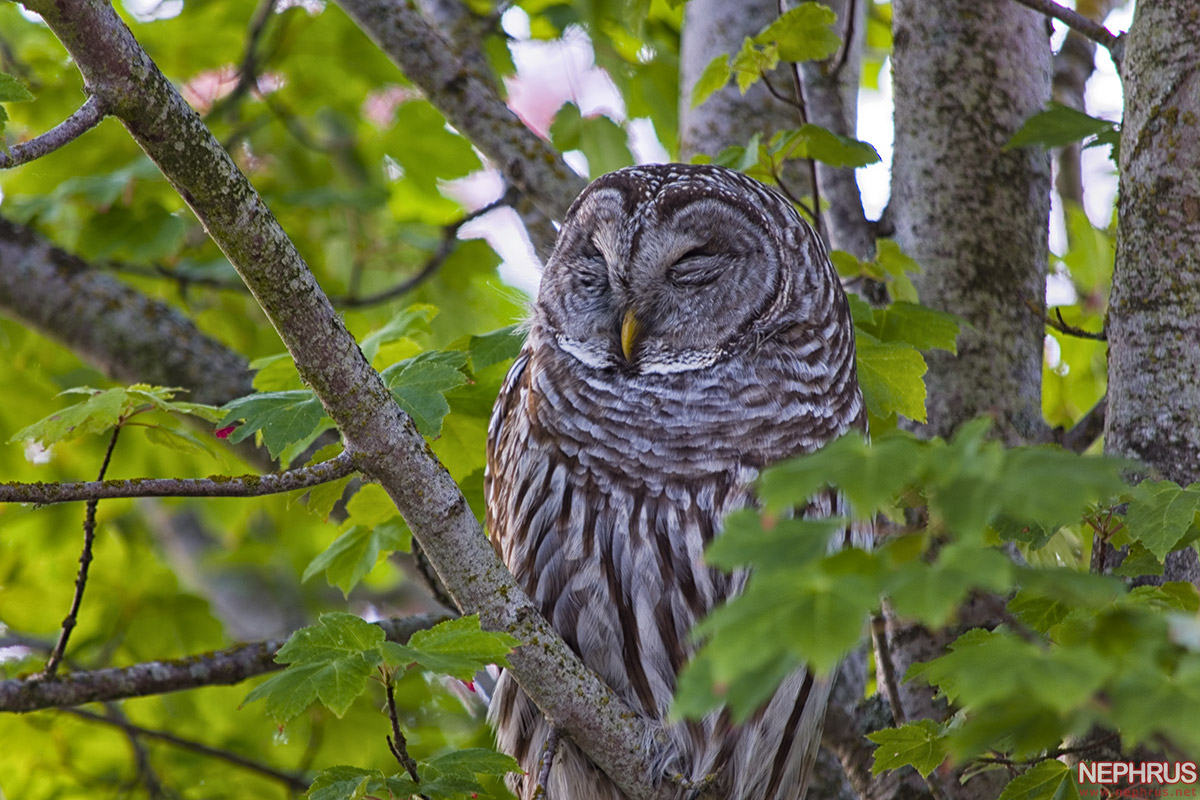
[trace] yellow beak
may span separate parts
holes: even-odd
[[[636,318],[632,308],[625,313],[622,323],[620,333],[621,347],[627,361],[631,361],[637,338],[641,330],[641,326]]]

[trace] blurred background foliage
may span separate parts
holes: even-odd
[[[480,240],[458,241],[426,280],[386,302],[355,303],[420,275],[454,234],[446,230],[504,194],[497,181],[456,182],[482,169],[479,157],[340,9],[321,0],[281,0],[277,3],[182,0],[132,4],[115,3],[143,46],[199,112],[267,201],[360,341],[414,304],[429,304],[437,314],[383,346],[374,362],[381,367],[427,350],[471,351],[471,338],[521,321],[526,297],[498,277],[499,255]],[[256,499],[107,501],[100,504],[97,555],[67,666],[89,668],[179,657],[227,646],[234,640],[281,635],[331,609],[346,608],[373,619],[435,608],[405,554],[383,559],[344,597],[321,576],[298,579],[334,538],[344,518],[292,495]],[[180,308],[208,334],[251,359],[268,359],[284,348],[230,265],[116,120],[108,119],[80,140],[28,165],[0,173],[0,216],[25,224],[142,292]],[[526,0],[510,4],[471,0],[479,44],[503,91],[516,68],[501,12],[524,14],[533,40],[554,40],[580,26],[625,105],[624,115],[582,115],[577,104],[559,109],[547,134],[562,149],[583,151],[593,176],[631,162],[630,120],[648,118],[669,157],[677,155],[679,46],[683,9],[679,0]],[[0,716],[0,798],[156,796],[204,798],[293,796],[294,788],[275,778],[150,738],[135,746],[120,728],[58,711]],[[392,769],[380,689],[373,688],[340,720],[319,705],[279,728],[256,705],[238,710],[248,686],[210,688],[124,702],[114,714],[299,775],[341,763]],[[67,608],[77,567],[82,508],[71,504],[40,508],[0,506],[0,678],[37,670]],[[4,140],[9,146],[49,129],[76,109],[84,98],[80,76],[51,32],[12,2],[0,4],[0,70],[21,79],[36,99],[8,105]],[[51,340],[0,316],[0,440],[71,401],[57,393],[74,386],[111,386],[103,375]],[[490,743],[479,698],[454,681],[410,670],[396,689],[403,727],[416,757]],[[463,366],[463,383],[444,391],[450,411],[432,445],[481,514],[483,447],[490,407],[509,361]],[[1079,207],[1065,211],[1066,245],[1050,264],[1073,289],[1061,311],[1065,324],[1101,331],[1113,261],[1112,228],[1095,228]],[[1105,392],[1105,344],[1049,332],[1042,407],[1051,426],[1070,426]],[[166,450],[134,427],[121,436],[108,477],[232,475],[259,469],[204,430],[211,452]],[[41,452],[20,440],[0,446],[0,476],[15,481],[74,481],[95,478],[108,438],[91,436]],[[871,2],[861,85],[877,89],[891,47],[889,3]],[[259,373],[260,390],[297,389],[283,364]],[[237,83],[249,49],[258,77],[255,86]],[[1080,567],[1079,525],[1063,551]],[[488,791],[506,796],[495,780]]]

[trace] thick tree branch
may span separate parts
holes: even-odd
[[[1123,37],[1112,33],[1101,23],[1084,16],[1073,10],[1050,0],[1014,0],[1018,3],[1059,21],[1076,31],[1109,50],[1111,56],[1119,71],[1124,47]]]
[[[30,140],[13,146],[6,152],[0,151],[0,169],[12,168],[39,158],[62,147],[78,138],[101,122],[107,113],[101,102],[94,96],[89,96],[82,106],[61,123],[50,130]]]
[[[19,678],[0,681],[0,711],[27,712],[50,708],[64,708],[95,702],[104,702],[217,685],[233,685],[260,674],[280,669],[284,666],[274,661],[274,656],[287,640],[282,638],[249,644],[175,660],[147,662],[124,667],[72,672],[64,676],[47,679],[37,677]],[[431,627],[446,618],[438,615],[418,615],[412,617],[384,620],[378,623],[389,640],[405,643],[412,634]]]
[[[197,329],[191,320],[167,304],[147,297],[118,281],[91,268],[85,261],[56,247],[28,227],[0,218],[0,312],[67,346],[116,381],[187,387],[194,401],[218,405],[252,392],[251,377],[245,358]]]
[[[511,672],[551,721],[563,729],[632,800],[675,795],[652,771],[660,731],[628,708],[574,653],[539,613],[489,544],[460,490],[369,364],[302,259],[265,204],[207,128],[143,50],[106,0],[25,0],[63,42],[94,93],[111,104],[112,110],[193,210],[247,284],[291,352],[301,377],[311,386],[342,433],[348,450],[360,457],[363,471],[387,490],[464,614],[478,613],[487,630],[505,630],[526,644],[510,656]],[[544,142],[515,135],[516,117],[497,111],[494,95],[482,94],[483,82],[446,60],[440,37],[406,4],[344,0],[399,60],[416,59],[409,75],[426,84],[429,97],[447,108],[451,122],[483,148],[502,143],[497,160],[517,188],[543,198],[546,209],[562,214],[578,182]],[[508,133],[497,138],[497,126]]]
[[[523,124],[498,96],[489,80],[456,55],[454,48],[424,19],[414,5],[400,0],[337,0],[339,4],[425,95],[429,101],[501,171],[509,183],[531,198],[542,212],[554,219],[561,219],[586,182],[570,169],[557,151]]]
[[[115,718],[98,714],[83,709],[67,708],[62,712],[93,722],[118,727],[132,737],[160,741],[178,748],[201,754],[256,773],[280,782],[297,792],[305,792],[311,783],[299,774],[287,772],[259,763],[234,752],[184,738],[166,731],[153,729],[132,723],[123,717]]]
[[[146,497],[256,497],[308,488],[343,478],[355,472],[357,468],[351,453],[343,452],[333,459],[306,467],[264,475],[221,476],[198,479],[172,478],[153,478],[66,483],[0,483],[0,503],[32,503],[40,505],[86,500]]]

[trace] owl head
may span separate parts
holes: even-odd
[[[561,349],[589,368],[615,368],[641,374],[667,374],[702,369],[753,346],[784,325],[796,323],[805,313],[804,285],[829,278],[828,262],[818,238],[784,198],[761,184],[734,171],[717,166],[668,164],[627,168],[599,177],[582,192],[570,208],[544,273],[533,317],[534,328],[555,339]]]

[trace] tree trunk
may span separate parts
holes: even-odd
[[[1156,473],[1184,485],[1200,480],[1200,267],[1200,21],[1194,0],[1141,0],[1128,35],[1124,61],[1125,103],[1120,152],[1121,183],[1117,250],[1108,322],[1109,380],[1105,444],[1107,453],[1138,459]],[[1195,551],[1185,550],[1169,558],[1166,579],[1198,580]]]
[[[897,243],[925,269],[915,282],[923,304],[960,315],[969,325],[959,337],[959,355],[936,353],[929,355],[927,435],[948,435],[963,421],[988,413],[996,419],[999,433],[1011,443],[1034,439],[1044,426],[1040,409],[1045,276],[1048,264],[1049,156],[1038,147],[1003,151],[1004,142],[1050,97],[1051,57],[1046,19],[1014,2],[963,3],[958,0],[897,0],[894,7],[895,152],[889,213]]]
[[[948,436],[964,421],[986,414],[996,419],[998,435],[1014,445],[1035,438],[1044,427],[1040,408],[1045,281],[1048,259],[1048,224],[1051,169],[1047,152],[1032,147],[1004,152],[1003,145],[1028,117],[1041,110],[1050,95],[1051,57],[1046,19],[1013,2],[963,3],[958,0],[899,0],[893,5],[895,138],[891,201],[885,216],[894,226],[896,240],[924,269],[915,280],[922,304],[963,316],[967,324],[958,339],[958,356],[940,352],[927,354],[928,422],[919,428],[923,434]],[[888,617],[888,640],[897,678],[903,676],[912,663],[942,655],[947,644],[968,628],[989,622],[995,610],[986,598],[977,597],[962,609],[955,630],[932,631]],[[929,776],[946,798],[996,798],[1008,777],[996,772],[978,774],[963,785],[956,774]],[[935,702],[930,688],[901,683],[899,703],[908,719],[945,718],[945,703]]]

